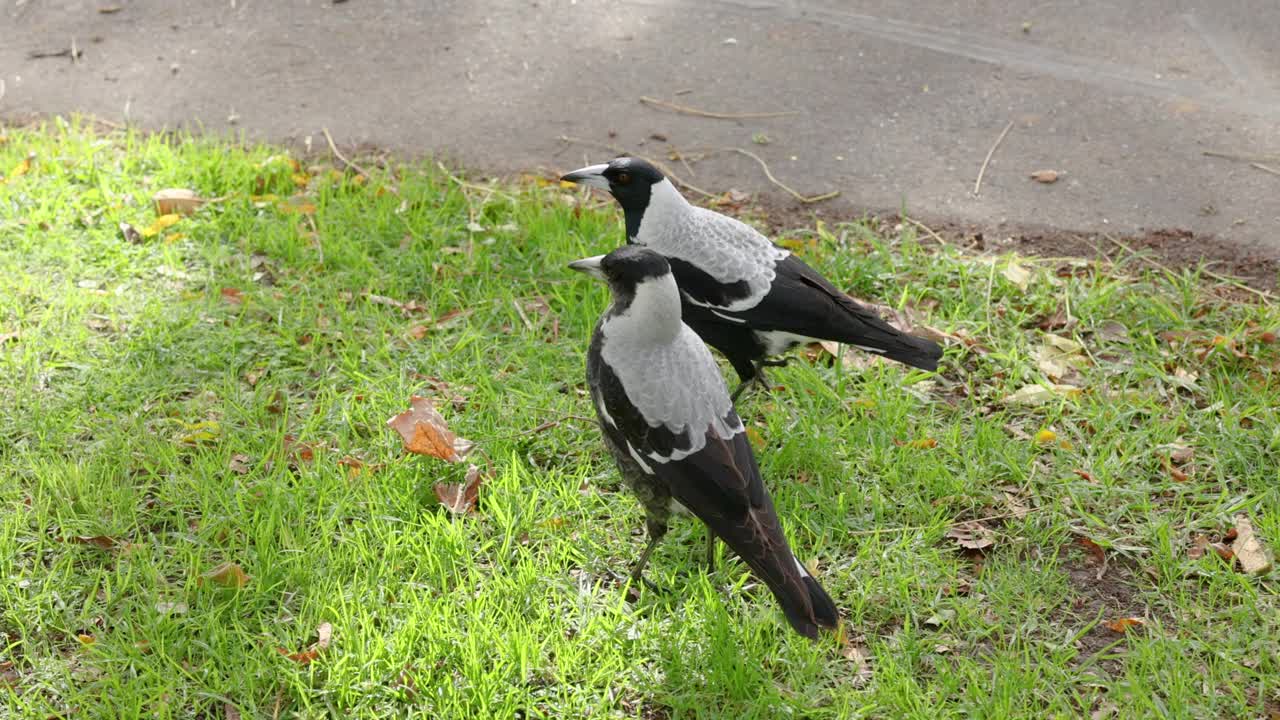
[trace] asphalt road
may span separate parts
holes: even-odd
[[[1279,171],[1280,135],[1280,4],[1272,0],[918,0],[909,4],[884,0],[347,0],[0,0],[0,118],[80,111],[151,127],[192,127],[323,147],[322,126],[344,146],[373,145],[408,154],[435,154],[483,171],[566,170],[611,154],[557,139],[566,135],[658,157],[677,149],[743,147],[762,155],[779,179],[806,195],[841,190],[824,212],[901,209],[923,218],[1010,229],[1023,226],[1129,233],[1159,228],[1189,229],[1168,242],[1196,243],[1203,234],[1245,251],[1280,257],[1280,177],[1243,161],[1207,156],[1205,150],[1247,155]],[[784,198],[747,157],[724,152],[698,163],[688,180],[713,192],[731,188]],[[781,117],[728,120],[674,113],[640,103],[641,95],[726,113],[793,112]],[[987,151],[1008,123],[1011,128],[990,162],[978,197],[971,192]],[[1027,175],[1045,168],[1062,173],[1055,184],[1038,184]],[[33,57],[72,48],[81,56]]]

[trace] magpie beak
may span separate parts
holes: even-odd
[[[608,168],[608,164],[598,164],[585,167],[562,176],[560,180],[584,185],[607,191],[610,189],[608,180],[603,175],[604,171]]]
[[[578,271],[583,272],[601,280],[605,279],[604,273],[601,267],[601,262],[604,256],[601,255],[585,258],[569,263],[568,267]]]

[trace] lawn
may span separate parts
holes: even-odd
[[[815,349],[773,374],[775,392],[747,394],[740,406],[792,544],[844,611],[844,632],[812,643],[790,632],[770,595],[728,554],[707,574],[699,524],[678,520],[646,573],[662,590],[626,587],[623,577],[644,543],[642,515],[605,454],[584,388],[584,350],[608,293],[564,264],[615,247],[623,232],[612,202],[532,176],[497,185],[425,162],[359,160],[368,177],[324,155],[298,161],[280,149],[220,140],[110,130],[56,118],[39,127],[7,129],[0,150],[0,568],[0,717],[55,717],[824,718],[1274,718],[1280,715],[1280,606],[1276,573],[1249,574],[1238,523],[1250,521],[1263,548],[1280,547],[1280,330],[1280,311],[1257,295],[1198,271],[1171,271],[1121,250],[1110,260],[1008,258],[939,245],[914,226],[865,221],[790,229],[780,240],[857,297],[876,298],[919,329],[947,337],[947,354],[937,375]],[[386,423],[417,395],[432,399],[451,429],[478,446],[464,463],[407,453]],[[186,187],[213,201],[165,228],[150,204],[154,191]],[[474,462],[483,480],[474,511],[458,515],[439,504],[435,483],[462,483]]]

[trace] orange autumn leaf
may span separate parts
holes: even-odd
[[[220,290],[220,295],[224,301],[232,305],[240,305],[243,301],[243,297],[242,293],[239,289],[230,287],[225,287]]]
[[[1106,627],[1110,630],[1119,634],[1123,634],[1134,628],[1140,628],[1146,623],[1142,619],[1135,617],[1121,617],[1106,623]]]
[[[332,625],[325,621],[317,629],[317,641],[311,645],[305,650],[293,653],[284,648],[276,647],[277,652],[295,662],[304,665],[308,664],[317,658],[330,645],[332,636]]]
[[[1090,538],[1081,536],[1077,538],[1077,543],[1088,552],[1093,559],[1100,564],[1105,562],[1106,557],[1104,548]]]
[[[428,455],[450,462],[461,462],[474,447],[473,443],[456,435],[449,430],[444,420],[429,398],[414,395],[410,401],[410,409],[388,419],[387,425],[401,435],[405,450],[413,453]]]
[[[251,578],[238,564],[231,562],[226,562],[201,575],[200,579],[202,583],[206,581],[228,588],[242,588],[248,584]]]
[[[894,443],[901,447],[907,447],[915,449],[930,449],[938,447],[938,441],[933,438],[919,438],[919,439],[908,441],[903,441],[895,440]]]

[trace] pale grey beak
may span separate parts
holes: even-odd
[[[560,180],[584,185],[607,191],[610,191],[609,182],[603,175],[604,171],[608,168],[608,164],[598,164],[585,167],[562,176]]]
[[[590,275],[604,281],[605,277],[601,265],[604,254],[591,257],[585,258],[571,262],[567,266],[573,269]]]

